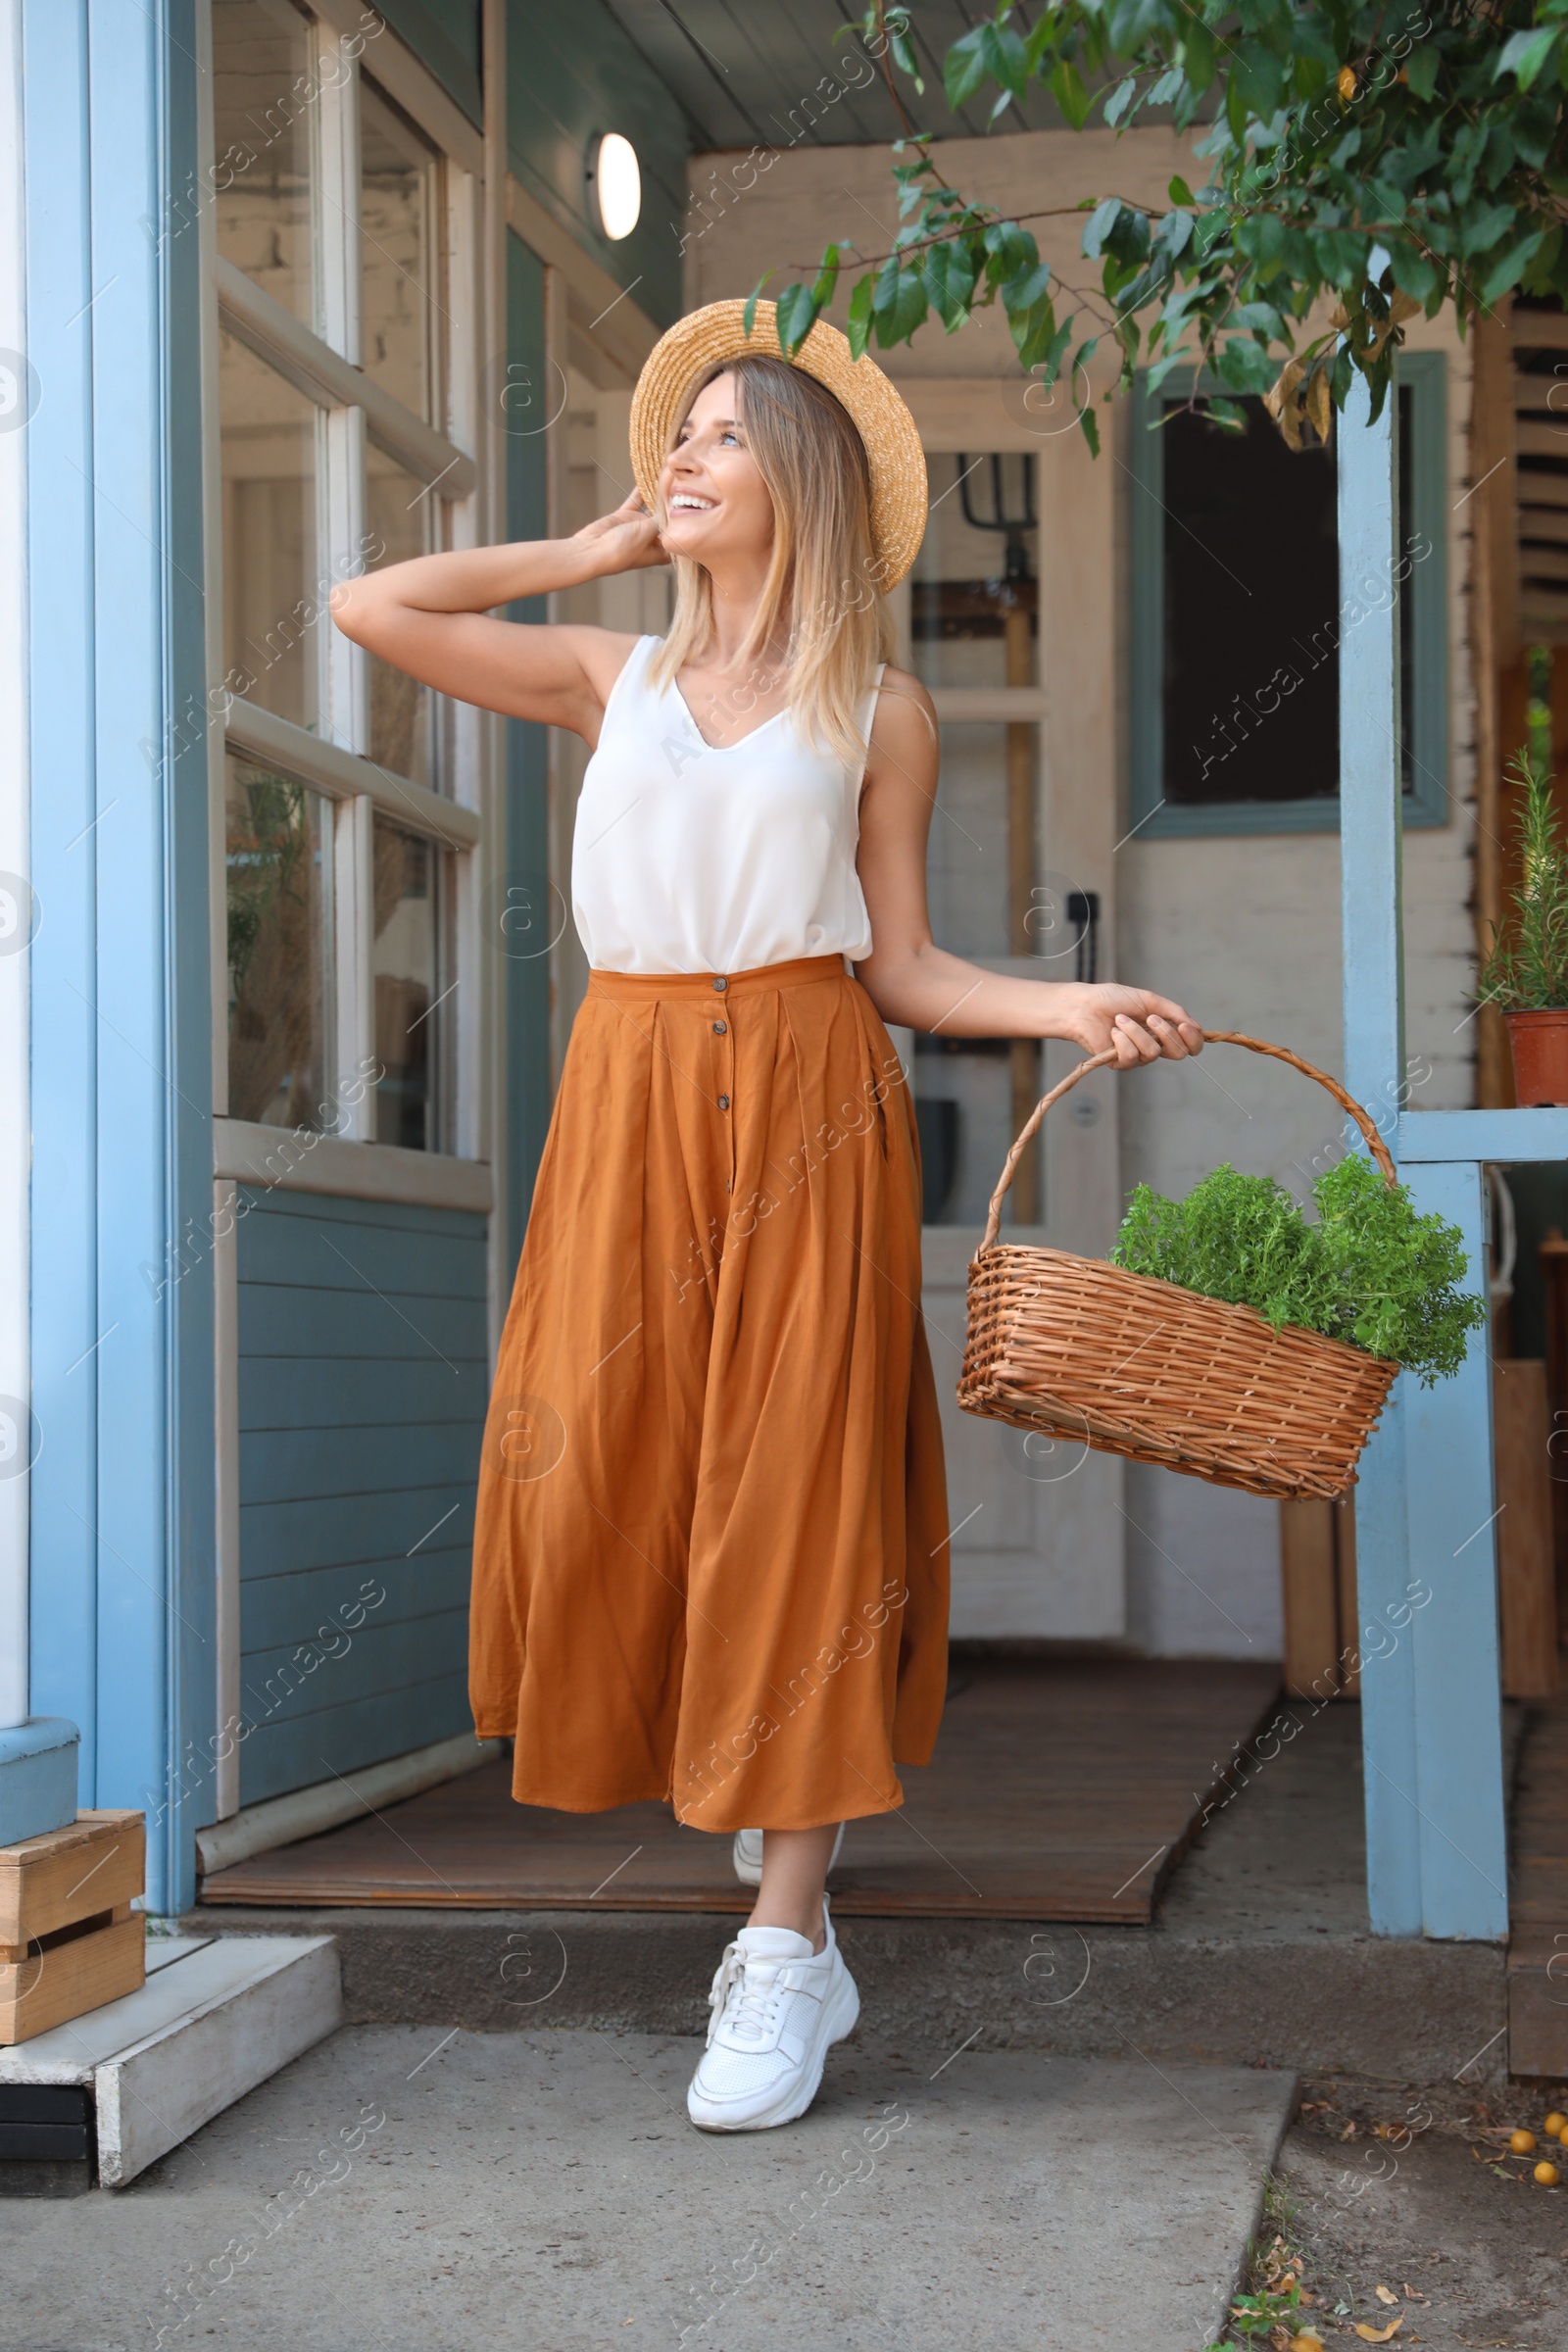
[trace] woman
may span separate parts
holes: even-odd
[[[572,906],[591,965],[539,1171],[486,1433],[475,1542],[470,1684],[478,1733],[514,1737],[516,1799],[575,1811],[668,1797],[682,1823],[736,1834],[737,1870],[760,1883],[750,1921],[721,1960],[688,2112],[708,2130],[759,2129],[792,2120],[815,2097],[827,2047],[854,2028],[858,1997],[835,1942],[824,1887],[844,1821],[902,1803],[895,1763],[929,1760],[946,1683],[947,1504],[933,1378],[920,1316],[919,1181],[913,1106],[884,1021],[956,1036],[1063,1038],[1131,1065],[1200,1050],[1199,1030],[1178,1004],[1133,988],[1026,981],[990,974],[936,948],[927,925],[924,855],[939,768],[934,709],[919,681],[894,668],[883,594],[912,563],[925,518],[924,460],[909,412],[879,369],[819,323],[793,365],[780,358],[772,306],[730,302],[682,319],[649,358],[632,408],[637,495],[567,540],[424,557],[338,590],[334,617],[351,638],[438,690],[500,712],[575,730],[592,749],[574,825]],[[492,618],[494,608],[666,561],[676,569],[675,614],[667,640]]]

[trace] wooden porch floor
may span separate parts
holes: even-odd
[[[1186,1661],[1063,1661],[956,1665],[942,1735],[930,1768],[906,1771],[904,1810],[850,1825],[833,1884],[836,1913],[1149,1924],[1157,1890],[1186,1847],[1235,1743],[1248,1741],[1280,1690],[1278,1667]],[[514,1805],[504,1760],[312,1839],[255,1856],[205,1880],[203,1904],[459,1906],[479,1908],[747,1911],[751,1898],[730,1871],[729,1839],[680,1828],[665,1805],[649,1802],[590,1816]]]

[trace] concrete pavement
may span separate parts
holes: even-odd
[[[3,2352],[98,2352],[216,2343],[274,2352],[942,2352],[973,2340],[992,2352],[1089,2352],[1144,2342],[1201,2352],[1230,2288],[1293,2103],[1293,2078],[1255,2070],[921,2046],[839,2047],[812,2114],[777,2132],[718,2139],[692,2131],[682,2101],[699,2045],[687,2039],[568,2030],[476,2034],[417,2025],[348,2027],[250,2095],[122,2192],[0,2208],[6,2288],[0,2318]]]

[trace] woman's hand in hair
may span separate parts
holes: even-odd
[[[1181,1004],[1152,992],[1119,984],[1077,985],[1062,990],[1062,997],[1071,1000],[1068,1017],[1057,1033],[1069,1037],[1091,1054],[1114,1051],[1119,1068],[1130,1068],[1160,1058],[1181,1059],[1201,1051],[1201,1030]]]
[[[576,541],[590,556],[594,576],[610,576],[637,568],[667,564],[669,561],[655,521],[635,489],[613,512],[592,521],[575,534]]]

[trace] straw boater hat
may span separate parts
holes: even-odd
[[[918,552],[926,520],[928,497],[923,450],[912,415],[893,384],[868,356],[852,360],[847,337],[819,318],[793,362],[826,387],[843,405],[859,432],[870,465],[872,536],[884,575],[877,584],[886,592],[905,576]],[[698,380],[716,365],[743,355],[782,356],[773,302],[758,301],[752,334],[745,333],[745,301],[734,299],[712,303],[682,318],[660,340],[645,363],[634,393],[630,415],[631,459],[639,492],[650,513],[656,509],[659,478],[675,429]]]

